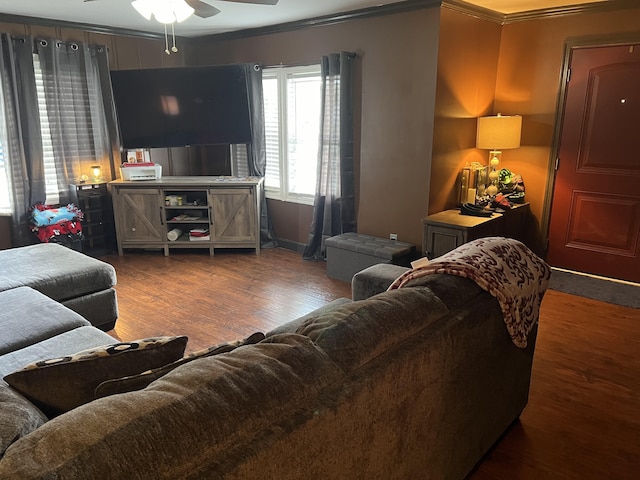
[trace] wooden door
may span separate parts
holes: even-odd
[[[639,250],[640,222],[640,45],[574,48],[570,62],[570,75],[566,91],[563,118],[560,136],[558,169],[556,173],[549,229],[549,247],[547,260],[553,266],[615,278],[640,282],[640,254]]]

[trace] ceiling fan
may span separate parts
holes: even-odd
[[[184,0],[185,3],[195,10],[193,14],[201,18],[208,18],[221,12],[219,9],[201,0]],[[244,3],[264,5],[276,5],[279,0],[221,0],[224,1],[238,3]],[[97,0],[82,0],[85,2],[95,1]]]

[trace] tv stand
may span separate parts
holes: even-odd
[[[169,176],[154,180],[134,181],[116,180],[108,183],[112,193],[118,253],[122,256],[124,249],[137,248],[148,249],[161,248],[168,257],[171,249],[207,248],[212,256],[216,248],[252,248],[258,256],[260,252],[260,202],[263,180],[257,177],[201,176]]]

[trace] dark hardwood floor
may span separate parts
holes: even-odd
[[[618,306],[548,290],[542,305],[529,402],[521,417],[503,437],[469,477],[474,480],[535,479],[636,479],[640,470],[640,310]],[[122,257],[112,255],[101,257],[117,269],[120,317],[111,335],[124,341],[159,335],[183,334],[189,336],[188,351],[247,336],[255,331],[266,331],[340,297],[350,297],[350,285],[326,277],[326,264],[303,261],[300,255],[283,249],[270,249],[257,256],[252,253],[223,251],[212,257],[203,252],[177,252],[166,258],[159,252],[142,253],[128,252]]]

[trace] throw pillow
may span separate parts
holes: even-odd
[[[93,400],[96,387],[106,380],[132,375],[168,364],[182,357],[188,340],[185,335],[175,337],[156,337],[130,342],[123,342],[83,351],[70,356],[36,362],[4,377],[6,382],[30,400],[51,418]]]
[[[194,352],[170,364],[134,375],[105,381],[96,387],[95,394],[95,398],[100,398],[115,394],[124,393],[144,389],[154,381],[176,368],[184,364],[197,359],[216,355],[229,352],[243,345],[255,344],[263,340],[266,336],[261,332],[257,332],[244,339],[231,342],[227,342]]]
[[[14,442],[35,430],[47,421],[46,416],[36,407],[18,393],[5,384],[0,381],[0,458],[2,458],[7,448]]]

